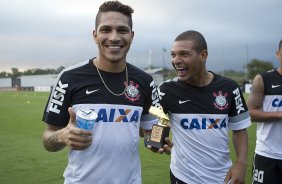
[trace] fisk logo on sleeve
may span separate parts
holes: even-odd
[[[234,99],[236,104],[237,114],[241,114],[240,113],[242,110],[244,113],[245,109],[243,106],[242,99],[240,93],[239,88],[236,88],[233,92],[234,95],[236,95]]]
[[[152,89],[152,97],[151,95],[152,101],[152,105],[156,107],[159,107],[160,105],[159,101],[159,97],[157,89],[154,83],[154,82],[153,80],[150,84],[150,86]]]
[[[61,83],[63,82],[59,81],[53,93],[52,94],[51,101],[50,99],[49,111],[59,114],[60,112],[59,107],[62,106],[64,100],[64,96],[66,92],[66,88],[68,87],[68,84],[63,84]]]

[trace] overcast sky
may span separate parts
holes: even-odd
[[[133,15],[133,28],[135,35],[133,43],[127,59],[131,63],[143,68],[149,65],[170,67],[170,51],[173,40],[180,33],[187,30],[196,30],[202,33],[206,39],[208,45],[209,55],[207,62],[208,69],[218,71],[229,69],[244,70],[243,66],[253,58],[269,61],[278,67],[278,62],[275,56],[275,52],[278,48],[278,44],[282,37],[281,10],[282,0],[164,0],[119,0],[131,6],[135,11]],[[99,0],[0,0],[0,71],[9,71],[13,67],[23,70],[35,68],[57,68],[61,66],[67,67],[93,57],[97,55],[97,48],[92,37],[92,31],[94,27],[95,17],[99,6],[105,1]]]

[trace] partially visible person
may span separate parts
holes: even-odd
[[[129,6],[116,1],[107,1],[100,6],[96,18],[95,30],[93,32],[94,40],[98,47],[99,51],[98,56],[87,61],[66,69],[59,75],[58,80],[50,96],[44,112],[43,121],[45,121],[47,126],[43,134],[43,141],[45,149],[49,151],[58,151],[66,147],[70,149],[68,160],[68,164],[64,173],[64,184],[141,184],[141,170],[139,154],[139,131],[140,127],[144,130],[144,134],[150,133],[151,126],[159,121],[149,113],[149,108],[157,102],[158,94],[152,77],[126,61],[126,57],[134,36],[132,28],[132,17],[133,9]],[[93,131],[80,129],[76,125],[76,112],[81,109],[90,109],[95,111],[98,116],[94,125]],[[167,151],[163,149],[157,151],[162,152]]]
[[[246,129],[251,125],[249,114],[246,104],[239,86],[232,80],[214,73],[206,69],[206,62],[208,55],[207,45],[205,39],[202,34],[196,31],[191,30],[182,33],[175,38],[171,51],[172,64],[179,76],[173,80],[167,81],[160,85],[158,91],[161,105],[165,113],[169,113],[172,135],[172,141],[174,145],[172,149],[170,166],[171,172],[171,184],[221,184],[226,183],[237,184],[241,184],[245,183],[245,176],[247,163],[248,143],[248,137]],[[233,143],[236,154],[236,159],[233,164],[230,158],[228,129],[231,129],[233,134]]]
[[[282,39],[279,44],[278,51],[276,51],[276,56],[280,63],[280,67],[271,71],[261,73],[256,75],[252,83],[251,93],[250,94],[247,103],[251,116],[252,122],[257,122],[256,145],[253,164],[253,184],[281,184],[282,182],[282,110]]]

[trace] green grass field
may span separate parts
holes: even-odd
[[[42,145],[42,133],[45,127],[44,123],[41,120],[44,107],[48,97],[48,93],[38,92],[0,92],[0,184],[58,184],[63,183],[63,179],[62,175],[67,162],[67,148],[60,152],[52,153],[45,151]],[[140,139],[140,155],[142,163],[142,179],[144,184],[169,184],[169,166],[170,156],[166,155],[161,155],[153,153],[144,148],[143,143],[143,139]],[[248,129],[249,135],[249,146],[248,167],[246,179],[246,183],[251,183],[251,167],[252,159],[255,143],[255,126],[253,125]],[[231,144],[231,156],[234,160],[235,154]]]

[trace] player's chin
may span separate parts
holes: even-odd
[[[178,73],[178,79],[181,81],[186,81],[188,79],[187,75],[179,75]]]
[[[119,55],[117,54],[115,55],[109,55],[108,54],[107,59],[113,63],[117,63],[121,61],[125,60],[125,58],[124,60],[125,56],[120,54]]]

